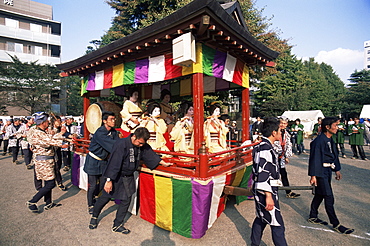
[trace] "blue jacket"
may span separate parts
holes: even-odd
[[[141,147],[137,147],[132,144],[131,139],[132,134],[125,138],[118,140],[115,144],[108,162],[107,167],[104,173],[104,177],[111,178],[113,181],[113,190],[110,194],[112,198],[123,200],[128,198],[135,193],[136,189],[135,180],[133,174],[138,168],[140,164],[140,161],[143,161],[146,166],[152,170],[156,168],[161,160],[161,159],[152,149],[149,144],[146,144]]]
[[[85,172],[90,175],[102,175],[106,167],[107,163],[108,156],[111,152],[116,141],[119,139],[117,131],[113,127],[109,132],[104,125],[97,129],[92,139],[89,147],[89,151],[102,160],[98,160],[93,157],[89,154],[87,154],[84,169]]]
[[[328,138],[323,132],[318,137],[313,140],[310,145],[310,155],[309,160],[308,175],[311,176],[324,177],[324,172],[328,170],[339,171],[341,167],[338,156],[338,152],[336,147],[332,138]],[[323,163],[335,163],[335,169],[331,169],[331,167],[323,167]]]

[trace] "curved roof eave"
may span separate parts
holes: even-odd
[[[227,26],[232,32],[247,44],[271,60],[275,60],[279,53],[270,49],[254,38],[244,27],[240,25],[221,7],[220,3],[215,0],[196,0],[166,17],[154,23],[127,36],[110,43],[110,44],[83,56],[71,61],[56,65],[60,69],[66,71],[107,56],[107,55],[123,49],[123,48],[134,44],[163,31],[177,26],[192,18],[206,14],[212,14],[213,18],[217,18],[217,22]]]

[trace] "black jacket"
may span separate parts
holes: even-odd
[[[138,168],[141,160],[144,161],[145,165],[151,169],[155,169],[158,165],[161,159],[152,149],[150,145],[146,144],[141,147],[136,147],[131,143],[131,135],[125,138],[117,140],[114,146],[108,161],[107,167],[103,175],[104,177],[109,178],[113,181],[113,191],[109,194],[114,198],[122,200],[130,196],[135,193],[136,189],[133,174]]]

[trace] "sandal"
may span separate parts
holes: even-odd
[[[28,201],[27,200],[26,205],[31,212],[34,213],[38,213],[39,211],[38,206],[37,208],[37,203],[32,203]]]
[[[286,195],[287,198],[292,198],[292,199],[296,198],[300,196],[300,194],[292,192],[291,192],[287,194]]]
[[[45,204],[44,210],[49,210],[55,207],[63,206],[61,205],[63,204],[53,203],[54,202],[50,203],[46,205]]]
[[[89,214],[92,215],[93,214],[94,206],[89,206],[88,209]]]
[[[96,217],[91,217],[90,224],[89,225],[89,229],[96,229],[98,224],[98,220],[97,222],[98,218]]]
[[[309,217],[308,222],[315,224],[325,225],[329,225],[328,224],[327,222],[322,220],[318,218],[310,218]]]
[[[344,234],[350,234],[355,231],[354,230],[354,229],[349,228],[345,227],[340,224],[335,227],[332,228],[339,233]]]
[[[121,225],[119,226],[115,226],[112,228],[112,232],[115,232],[124,234],[128,234],[131,232],[129,231],[131,230],[127,229]]]
[[[68,189],[62,184],[58,184],[58,188],[62,191],[66,191]]]

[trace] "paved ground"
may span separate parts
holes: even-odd
[[[132,232],[128,235],[122,235],[110,232],[116,208],[113,202],[103,210],[100,223],[96,230],[88,230],[89,216],[87,212],[86,197],[86,192],[70,185],[70,174],[62,171],[65,182],[69,189],[66,193],[57,189],[53,189],[53,199],[64,205],[48,211],[43,211],[43,204],[39,202],[42,212],[38,214],[33,214],[28,211],[24,203],[35,194],[33,183],[33,171],[27,170],[24,164],[15,165],[11,163],[11,156],[0,156],[0,245],[145,245],[250,245],[250,231],[254,216],[254,201],[246,201],[238,206],[231,197],[224,212],[202,239],[189,239],[174,233],[163,230],[135,216],[129,217],[126,225]],[[343,180],[332,182],[336,200],[335,208],[341,223],[346,226],[355,228],[355,232],[351,235],[342,235],[332,231],[330,226],[324,226],[314,225],[307,222],[308,211],[312,196],[309,191],[301,191],[301,197],[297,199],[286,199],[284,191],[280,191],[280,197],[281,207],[286,226],[286,237],[289,245],[357,245],[370,245],[370,186],[369,182],[370,170],[370,161],[341,159]],[[291,163],[287,168],[291,185],[308,185],[307,167],[308,155],[303,154],[291,158]],[[266,227],[262,245],[272,245],[270,229]],[[323,206],[320,210],[321,218],[327,220]],[[369,147],[364,147],[368,157],[370,157]],[[350,149],[346,144],[346,152],[350,157]],[[305,139],[305,147],[309,148],[309,141]]]

